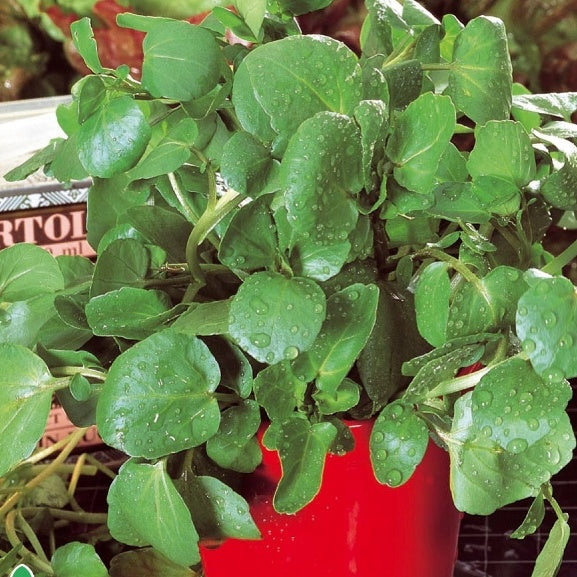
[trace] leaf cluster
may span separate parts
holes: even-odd
[[[327,2],[237,1],[235,13],[218,7],[200,25],[122,13],[117,23],[146,33],[141,82],[131,78],[126,68],[103,68],[88,19],[72,25],[76,47],[93,73],[75,84],[72,102],[57,111],[65,135],[8,176],[16,179],[41,166],[63,182],[91,176],[87,228],[97,258],[53,257],[34,246],[18,245],[0,252],[0,393],[4,450],[0,456],[0,474],[7,474],[32,453],[55,393],[78,426],[96,423],[104,441],[129,456],[110,488],[108,528],[117,541],[142,548],[143,561],[187,568],[201,562],[195,543],[207,539],[258,537],[245,500],[233,487],[262,461],[256,434],[266,421],[265,447],[279,452],[284,473],[273,499],[278,512],[294,513],[311,501],[319,490],[325,458],[352,448],[346,419],[375,418],[370,453],[377,480],[394,487],[406,482],[420,462],[431,436],[451,455],[451,486],[458,509],[484,514],[528,496],[553,503],[560,519],[554,533],[566,533],[566,521],[550,491],[549,481],[570,459],[576,442],[565,410],[572,392],[567,380],[577,376],[577,294],[562,270],[577,252],[574,246],[555,258],[542,247],[550,226],[577,209],[577,128],[569,120],[577,105],[575,94],[532,95],[512,83],[506,32],[500,20],[481,16],[464,26],[451,14],[439,21],[414,1],[368,0],[359,55],[330,37],[300,34],[295,16],[324,6]],[[563,548],[549,546],[539,564],[555,573]],[[230,44],[230,31],[243,42]]]

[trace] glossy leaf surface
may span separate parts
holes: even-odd
[[[201,559],[197,548],[198,534],[192,522],[190,513],[167,473],[163,460],[153,464],[131,459],[124,464],[110,487],[107,498],[110,509],[108,524],[111,534],[121,542],[138,546],[151,545],[171,561],[186,566],[198,563]]]
[[[220,370],[214,358],[204,343],[195,337],[167,330],[139,342],[117,358],[111,367],[99,400],[97,411],[97,420],[101,436],[110,445],[124,451],[129,455],[146,457],[151,459],[199,445],[216,433],[220,420],[218,403],[212,394],[220,381]]]

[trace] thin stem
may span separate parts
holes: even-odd
[[[484,375],[494,368],[494,364],[493,366],[484,368],[472,373],[454,378],[440,383],[430,391],[429,391],[426,398],[434,398],[440,396],[464,391],[473,387],[479,382]]]
[[[22,542],[19,538],[15,526],[15,520],[19,510],[13,510],[8,513],[5,520],[5,527],[6,535],[10,543],[14,547],[19,547],[19,555],[25,562],[34,566],[49,575],[53,575],[54,574],[50,563],[44,560],[24,546]]]
[[[0,518],[4,517],[19,501],[23,495],[39,485],[47,478],[51,476],[54,472],[68,457],[86,432],[88,428],[82,428],[75,431],[67,437],[67,443],[64,447],[61,452],[49,466],[28,482],[24,486],[21,491],[13,494],[8,498],[0,508]]]
[[[575,240],[563,251],[541,269],[545,273],[553,275],[557,275],[562,273],[562,269],[577,257],[577,240]]]
[[[194,280],[201,285],[205,285],[205,277],[198,258],[198,249],[207,236],[222,219],[226,216],[243,201],[246,197],[242,194],[230,189],[216,201],[211,209],[207,209],[200,218],[189,237],[186,248],[186,257],[190,272]]]
[[[50,562],[43,548],[34,531],[30,525],[26,520],[20,511],[18,511],[17,520],[18,518],[18,524],[20,528],[32,546],[35,552],[39,557],[47,562]]]
[[[105,382],[107,377],[106,373],[102,371],[85,367],[67,366],[61,366],[59,367],[54,367],[50,370],[53,376],[61,378],[74,376],[79,374],[87,378],[90,378]]]

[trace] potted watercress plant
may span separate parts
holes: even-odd
[[[285,474],[274,495],[277,509],[293,514],[316,497],[326,454],[351,449],[351,436],[342,419],[373,419],[371,454],[375,478],[394,487],[406,482],[418,465],[431,438],[449,452],[452,496],[459,510],[483,515],[523,498],[535,499],[517,537],[536,530],[548,502],[558,518],[537,564],[538,575],[554,575],[569,535],[567,519],[552,494],[551,479],[571,458],[575,441],[566,410],[577,369],[576,293],[562,270],[577,255],[577,243],[557,256],[545,250],[548,231],[577,207],[577,128],[570,119],[577,106],[576,94],[530,95],[512,83],[506,32],[501,21],[481,15],[464,26],[451,14],[438,20],[414,1],[368,0],[358,55],[330,37],[301,34],[295,16],[325,6],[328,1],[235,1],[236,11],[216,7],[200,25],[125,13],[118,16],[118,25],[145,32],[141,81],[132,79],[126,66],[103,68],[88,19],[72,24],[72,38],[92,73],[75,84],[72,102],[56,112],[67,138],[56,140],[8,177],[18,178],[42,166],[62,182],[92,176],[87,219],[88,239],[98,254],[94,262],[80,257],[54,257],[34,245],[17,245],[0,252],[0,415],[0,474],[17,478],[39,439],[54,393],[78,425],[96,423],[104,442],[129,456],[110,488],[108,526],[113,537],[132,546],[150,545],[172,564],[187,566],[199,562],[197,526],[211,525],[187,498],[196,491],[222,504],[214,511],[238,511],[234,524],[221,517],[222,536],[253,537],[255,530],[242,498],[226,486],[228,469],[245,475],[258,466],[262,453],[254,436],[264,420],[269,424],[263,444],[280,452]],[[229,43],[229,30],[243,42]]]

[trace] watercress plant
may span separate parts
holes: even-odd
[[[103,440],[129,457],[110,486],[108,528],[114,540],[137,548],[130,559],[156,560],[159,576],[170,566],[192,567],[201,560],[193,544],[203,539],[259,536],[243,498],[232,489],[235,475],[251,474],[262,457],[255,435],[263,422],[269,423],[263,444],[279,451],[285,473],[273,498],[277,511],[295,513],[316,496],[326,454],[350,451],[353,442],[342,418],[374,419],[370,455],[377,480],[395,487],[405,482],[417,467],[432,436],[451,456],[451,487],[457,508],[482,515],[521,499],[535,498],[517,538],[536,530],[548,501],[558,517],[538,563],[536,575],[555,575],[569,532],[567,518],[552,495],[551,479],[571,458],[576,441],[565,409],[572,393],[568,380],[577,376],[577,294],[562,269],[577,255],[577,243],[555,257],[546,250],[547,231],[577,208],[576,94],[532,95],[512,83],[507,37],[501,20],[480,16],[464,26],[451,14],[439,21],[414,1],[368,0],[359,54],[330,37],[299,34],[298,15],[327,5],[327,1],[236,1],[236,12],[218,7],[200,24],[121,13],[118,25],[145,32],[142,79],[135,82],[125,66],[110,70],[101,64],[88,19],[71,27],[77,48],[92,72],[74,86],[72,102],[57,109],[65,134],[8,176],[15,179],[42,167],[63,182],[90,176],[93,180],[88,203],[88,240],[98,253],[94,262],[73,256],[55,258],[35,245],[16,245],[0,252],[0,424],[0,473],[8,479],[26,466],[43,429],[53,394],[78,426],[96,423]]]

